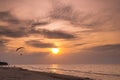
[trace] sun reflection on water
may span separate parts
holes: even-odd
[[[56,73],[58,72],[57,67],[58,69],[58,64],[52,64],[51,67],[51,72]]]

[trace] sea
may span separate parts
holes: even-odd
[[[15,65],[16,67],[20,67],[26,69],[34,71],[39,71],[46,72],[55,73],[69,75],[83,77],[87,77],[91,78],[95,80],[120,80],[120,64],[68,64],[70,65],[66,64],[35,64],[33,65]]]

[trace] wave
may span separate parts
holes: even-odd
[[[74,70],[70,70],[62,69],[58,68],[60,69],[56,68],[45,68],[47,69],[51,69],[63,71],[74,72],[84,73],[89,74],[104,75],[109,76],[113,76],[120,77],[120,74],[116,74],[104,73],[94,72],[90,71],[86,72],[87,71]]]

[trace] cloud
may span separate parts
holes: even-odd
[[[91,1],[89,6],[87,5],[85,9],[88,8],[88,11],[85,12],[79,9],[79,10],[76,9],[74,5],[69,4],[65,4],[59,1],[57,1],[53,0],[52,4],[53,8],[51,12],[49,13],[51,18],[57,20],[63,20],[67,21],[72,24],[72,25],[76,27],[76,26],[78,27],[89,28],[94,32],[102,31],[106,31],[119,30],[120,27],[118,26],[120,25],[118,21],[119,21],[119,17],[120,17],[119,15],[120,11],[119,11],[120,9],[118,3],[120,2],[119,0],[115,0],[114,2],[111,0],[110,0],[108,4],[108,0],[103,1],[97,0],[95,1],[93,0],[93,2]],[[92,7],[97,7],[92,9],[91,9]],[[104,6],[100,7],[99,6],[103,5]],[[97,3],[99,2],[100,4]],[[97,5],[94,4],[99,4]],[[78,7],[80,7],[79,5]]]
[[[50,24],[50,21],[40,21],[36,22],[32,21],[31,27],[33,28],[39,26],[44,26]]]
[[[32,26],[30,27],[42,26],[50,24],[50,20],[47,19],[43,17],[44,18],[41,18],[37,19],[39,18],[32,20],[29,19],[25,20],[21,20],[18,18],[13,14],[11,13],[14,11],[10,10],[12,11],[8,10],[10,11],[1,11],[0,14],[0,21],[7,22],[8,22],[8,23],[13,25],[14,23],[16,25],[26,23],[26,24],[30,24]]]
[[[20,23],[20,19],[19,21],[15,16],[12,15],[10,11],[4,11],[0,12],[0,20],[3,21],[13,24],[19,24]]]
[[[26,23],[30,21],[28,20],[29,21],[25,20],[27,21],[23,20],[19,20],[19,19],[15,17],[16,16],[10,13],[13,11],[1,11],[0,14],[0,21],[5,22],[7,22],[7,25],[0,25],[0,36],[5,36],[15,38],[23,37],[27,35],[26,31],[25,24],[27,25],[29,23]]]
[[[72,34],[68,33],[64,31],[59,31],[53,30],[41,29],[37,30],[33,29],[30,31],[30,33],[43,35],[45,37],[51,39],[74,39],[76,37]]]
[[[5,42],[6,43],[9,41],[5,39],[0,39],[0,46],[5,46]]]
[[[105,52],[108,52],[106,53],[105,54],[114,54],[119,53],[120,55],[119,51],[120,47],[120,44],[110,44],[108,45],[98,46],[90,48],[87,50],[96,51],[94,52],[98,51],[99,54],[99,51],[102,55],[102,51],[104,55],[104,51]]]
[[[85,43],[79,43],[77,44],[72,45],[74,46],[81,46],[87,44]]]
[[[11,28],[7,27],[9,26],[0,26],[0,36],[5,36],[15,38],[17,38],[29,36],[32,34],[33,36],[34,34],[41,35],[47,38],[52,39],[73,39],[76,37],[72,34],[68,33],[64,31],[57,31],[53,30],[41,29],[36,30],[35,28],[30,28],[28,31],[27,28],[23,27],[19,27],[13,28],[15,27]]]
[[[1,52],[5,50],[6,48],[7,43],[11,40],[7,39],[2,39],[1,37],[0,42],[0,50],[3,50]]]
[[[100,60],[100,58],[103,59],[107,59],[107,58],[112,60],[112,56],[114,59],[116,57],[117,59],[119,55],[120,57],[120,50],[119,52],[120,46],[120,44],[108,44],[106,45],[102,45],[89,48],[85,49],[82,51],[83,55],[89,56],[89,58],[93,58],[94,59],[99,58]],[[97,58],[95,58],[95,57],[96,57]]]
[[[119,48],[120,50],[120,44],[109,44],[107,45],[103,45],[94,47],[87,49],[82,52],[81,57],[86,58],[87,58],[86,62],[89,61],[87,62],[98,63],[120,63],[120,57],[119,59],[120,53]]]
[[[98,18],[98,17],[99,16],[94,14],[94,15],[91,13],[87,14],[89,13],[85,13],[80,11],[76,11],[73,6],[68,4],[66,5],[60,2],[58,4],[57,0],[56,3],[54,0],[53,5],[53,9],[50,13],[50,17],[53,19],[57,19],[69,21],[72,25],[77,26],[78,26],[82,27],[80,26],[84,27],[83,26],[87,27],[96,26],[97,24],[97,26],[102,24],[106,22],[105,21],[100,19],[98,21],[98,19],[94,19],[97,17]]]
[[[21,27],[16,29],[14,28],[15,29],[11,28],[10,28],[6,26],[0,26],[0,34],[1,36],[5,36],[15,38],[23,37],[27,35],[25,31],[25,28]]]
[[[50,15],[49,16],[53,19],[57,19],[69,21],[71,24],[78,24],[79,20],[79,16],[80,18],[79,13],[80,12],[75,11],[71,5],[65,5],[60,2],[53,2],[53,6],[52,4],[53,8],[51,12],[50,10]]]
[[[32,41],[26,41],[26,44],[37,48],[46,48],[57,47],[52,43],[45,43],[40,41],[34,40],[30,40]]]
[[[93,13],[86,13],[82,12],[79,10],[75,10],[75,9],[72,5],[68,4],[64,4],[58,1],[53,1],[52,5],[53,7],[52,11],[51,11],[49,16],[53,19],[56,19],[68,21],[73,25],[76,26],[86,26],[90,27],[91,26],[95,26],[99,24],[102,24],[102,21],[97,20],[93,21],[95,20],[93,19],[96,15],[91,14]],[[91,19],[91,22],[89,22],[88,21]],[[87,21],[88,23],[86,23]]]

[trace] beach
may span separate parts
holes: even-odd
[[[72,76],[68,75],[59,74],[53,73],[43,72],[31,71],[29,70],[16,67],[0,67],[0,80],[94,80],[89,78],[88,78]]]

